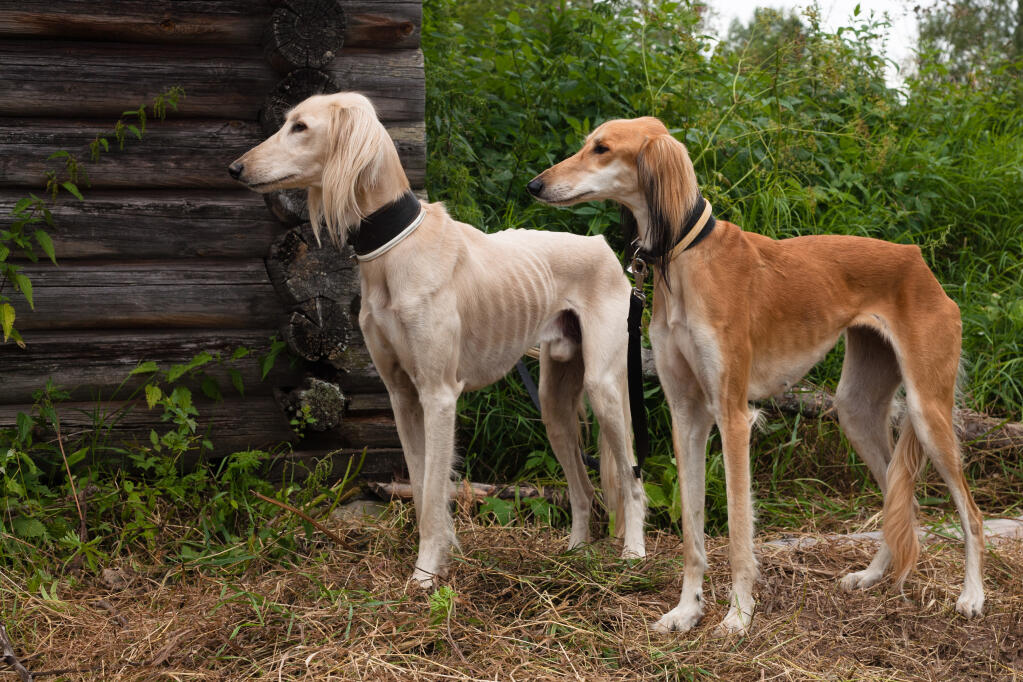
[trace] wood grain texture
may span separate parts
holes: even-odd
[[[286,230],[267,209],[262,196],[243,188],[216,190],[86,190],[84,202],[65,196],[52,210],[56,225],[48,229],[61,263],[87,258],[134,259],[187,258],[219,258],[258,259],[265,255],[268,245]],[[0,215],[7,215],[13,206],[27,192],[8,189],[0,191]]]
[[[96,0],[21,0],[0,4],[0,37],[66,39],[152,43],[175,43],[197,45],[258,45],[273,10],[271,3],[252,0],[121,0],[115,2],[100,2]],[[346,19],[344,44],[352,47],[415,48],[420,45],[421,3],[417,1],[340,0]]]
[[[116,151],[116,145],[97,162],[84,164],[91,184],[82,183],[83,187],[105,188],[160,189],[173,188],[238,190],[240,186],[227,172],[228,165],[240,155],[263,140],[264,136],[258,123],[235,120],[175,120],[156,123],[149,128],[143,141],[130,140],[123,151]],[[29,187],[37,191],[45,185],[45,170],[60,167],[46,160],[52,152],[63,149],[79,155],[80,160],[89,160],[88,144],[98,134],[109,132],[109,125],[91,121],[60,119],[0,119],[0,188]],[[425,179],[425,125],[421,123],[387,124],[413,187],[421,187]]]
[[[186,260],[95,263],[91,262],[54,266],[48,263],[25,265],[24,272],[33,282],[35,309],[31,311],[20,294],[14,296],[18,327],[22,332],[43,329],[206,328],[235,329],[273,329],[279,324],[284,312],[267,278],[263,264],[257,261],[196,260]]]
[[[269,21],[263,39],[264,52],[268,61],[278,72],[285,74],[299,68],[319,68],[331,62],[340,50],[344,39],[345,14],[338,0],[284,0],[277,4]]]
[[[210,362],[202,370],[216,380],[224,396],[238,395],[225,367],[232,367],[241,374],[245,395],[272,395],[274,387],[296,385],[302,380],[303,368],[290,361],[286,353],[279,356],[267,377],[263,379],[258,359],[267,353],[272,332],[268,330],[199,330],[188,331],[131,330],[56,332],[37,331],[25,333],[27,347],[22,349],[11,343],[0,346],[0,403],[10,404],[31,403],[33,392],[43,387],[49,379],[72,395],[72,400],[83,401],[94,399],[125,399],[144,382],[145,376],[128,376],[142,361],[155,361],[164,371],[176,364],[186,363],[202,351],[228,359],[238,347],[250,349],[248,356],[224,365]],[[192,389],[199,390],[195,382],[187,382]]]
[[[187,94],[173,117],[210,117],[255,120],[266,96],[282,77],[270,67],[258,46],[234,46],[224,47],[8,40],[0,42],[0,59],[5,87],[0,92],[0,116],[62,117],[67,116],[108,118],[112,124],[124,110],[138,107],[173,85],[181,86]],[[323,67],[340,89],[362,92],[373,100],[382,120],[423,120],[425,110],[425,86],[422,54],[417,50],[375,50],[345,47],[334,61]]]

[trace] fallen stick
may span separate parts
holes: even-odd
[[[763,543],[763,547],[772,547],[801,549],[811,547],[822,542],[858,542],[867,541],[880,542],[883,538],[882,531],[873,531],[845,534],[828,534],[816,536],[803,536],[783,538]],[[984,541],[994,544],[1010,540],[1023,540],[1023,516],[1014,519],[1004,518],[991,519],[984,522]],[[944,540],[950,538],[962,539],[961,527],[957,525],[948,525],[937,531],[929,531],[921,528],[918,532],[921,540]]]
[[[488,497],[495,497],[501,499],[529,499],[542,498],[556,504],[562,503],[563,493],[562,489],[548,489],[527,485],[506,485],[465,482],[457,482],[451,481],[449,497],[453,500],[464,500],[469,494],[477,503]],[[367,484],[371,490],[383,499],[397,498],[402,499],[412,499],[413,495],[411,484],[407,482],[391,482],[387,483],[371,482]]]

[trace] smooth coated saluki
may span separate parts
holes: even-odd
[[[314,230],[323,224],[335,244],[352,243],[358,256],[361,281],[360,325],[374,363],[388,390],[412,484],[420,534],[419,552],[412,578],[429,589],[444,572],[455,537],[449,506],[457,397],[462,391],[481,388],[500,379],[533,344],[540,343],[540,396],[543,419],[554,451],[567,476],[572,510],[571,548],[587,542],[594,493],[581,457],[578,413],[585,390],[600,427],[601,477],[606,499],[624,533],[623,557],[643,557],[645,497],[641,483],[634,477],[626,374],[627,320],[631,288],[616,257],[603,238],[528,230],[511,230],[490,234],[451,219],[440,203],[420,204],[411,192],[396,149],[368,99],[354,92],[310,97],[290,111],[280,131],[230,165],[231,176],[258,192],[308,187],[308,206]]]
[[[961,315],[925,263],[917,247],[852,236],[807,236],[775,241],[720,220],[706,232],[711,209],[701,196],[688,152],[655,117],[607,121],[590,134],[579,152],[538,175],[527,187],[541,201],[560,206],[595,200],[614,200],[633,213],[640,251],[656,266],[653,312],[649,330],[658,373],[672,413],[673,439],[682,496],[685,568],[680,602],[654,625],[660,631],[689,631],[703,616],[705,449],[711,426],[718,424],[725,462],[732,585],[730,608],[719,628],[724,632],[747,631],[754,611],[752,588],[759,570],[754,555],[750,468],[750,400],[776,394],[795,384],[845,333],[846,353],[835,402],[842,428],[884,492],[884,541],[866,570],[849,573],[840,581],[844,589],[865,588],[877,583],[891,564],[898,585],[906,579],[918,556],[914,486],[926,455],[947,484],[961,519],[966,549],[966,577],[956,611],[970,618],[982,612],[983,521],[965,482],[952,416],[961,346]],[[907,408],[893,453],[890,417],[894,394],[904,384]]]

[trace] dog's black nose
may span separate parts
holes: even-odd
[[[238,162],[234,162],[229,166],[228,170],[231,177],[235,179],[239,179],[244,169],[244,165]]]
[[[544,188],[544,182],[537,177],[530,181],[527,185],[527,189],[533,196],[537,196],[541,193]]]

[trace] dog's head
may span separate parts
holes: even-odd
[[[376,184],[388,151],[395,155],[393,143],[377,117],[372,103],[358,92],[311,96],[292,109],[278,132],[234,161],[228,169],[231,176],[251,189],[261,193],[287,189],[308,189],[308,204],[311,222],[316,231],[324,222],[333,241],[344,241],[345,231],[363,217],[359,202]]]
[[[537,199],[546,203],[565,206],[591,200],[614,200],[631,210],[646,228],[646,234],[640,235],[646,249],[656,253],[665,253],[677,239],[677,233],[700,196],[694,170],[685,146],[673,137],[661,121],[651,116],[633,119],[607,121],[594,130],[577,153],[539,174],[528,183],[527,189]]]

